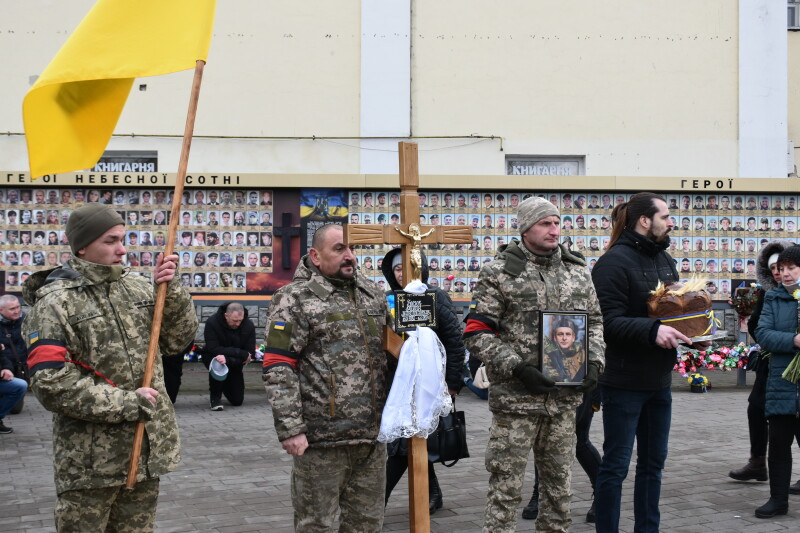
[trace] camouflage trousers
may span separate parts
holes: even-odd
[[[377,533],[381,531],[384,517],[387,454],[385,443],[346,445],[327,448],[308,448],[303,455],[294,457],[291,488],[294,511],[294,524],[296,533],[333,532],[337,511],[341,511],[339,533]]]
[[[536,533],[553,532],[566,532],[572,522],[569,514],[571,470],[575,455],[575,410],[571,409],[553,416],[494,413],[485,458],[486,467],[491,476],[484,519],[483,533],[515,532],[520,501],[529,452],[533,450],[540,481],[539,512],[535,525]]]
[[[128,490],[123,486],[65,491],[58,496],[55,509],[56,528],[59,533],[137,533],[153,531],[159,490],[159,478],[137,483],[133,490]]]

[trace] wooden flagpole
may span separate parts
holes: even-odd
[[[166,245],[163,253],[165,257],[173,253],[177,236],[177,231],[190,150],[199,97],[200,88],[205,62],[197,59],[187,115],[181,153],[172,202]],[[158,346],[167,291],[167,283],[160,283],[157,292],[144,375],[141,387],[151,387],[156,355],[158,351]],[[131,489],[135,487],[145,428],[143,421],[137,421],[127,479],[126,488]],[[166,397],[157,401],[167,401]]]

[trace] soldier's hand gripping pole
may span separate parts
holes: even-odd
[[[204,65],[204,61],[198,60],[196,64],[179,163],[171,209],[171,215],[168,230],[166,246],[163,252],[165,258],[173,253],[177,235],[177,230],[190,149]],[[161,327],[168,283],[164,282],[158,285],[144,375],[141,386],[146,388],[151,386]],[[144,421],[137,421],[126,483],[126,488],[131,489],[136,485],[136,481],[144,434]]]

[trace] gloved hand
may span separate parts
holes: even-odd
[[[529,363],[522,363],[513,370],[513,375],[524,384],[529,393],[534,394],[546,394],[558,390],[554,382],[545,376],[533,365]]]
[[[580,392],[592,392],[597,386],[599,374],[599,364],[594,361],[589,361],[587,371],[581,385],[577,386],[575,389]]]

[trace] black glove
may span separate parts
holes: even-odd
[[[553,392],[557,390],[554,382],[545,376],[533,365],[529,363],[522,363],[513,370],[513,375],[524,384],[529,393],[534,394],[545,394]]]
[[[592,392],[597,386],[599,374],[599,364],[594,361],[590,361],[588,364],[587,372],[581,384],[574,389],[580,392]]]

